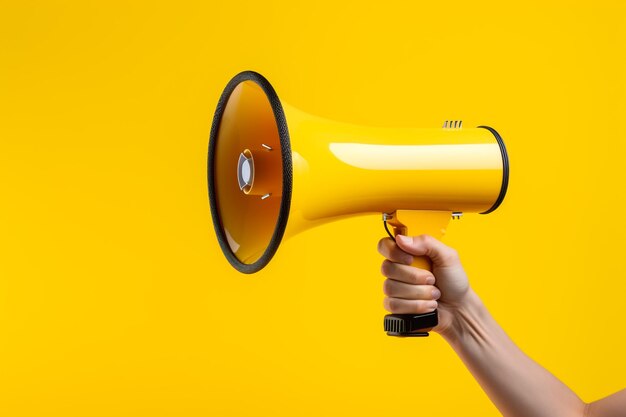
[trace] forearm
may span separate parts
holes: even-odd
[[[462,360],[494,404],[505,417],[583,417],[586,404],[572,391],[549,372],[524,354],[506,334],[489,313],[475,293],[471,289],[466,302],[455,313],[451,325],[440,332]]]

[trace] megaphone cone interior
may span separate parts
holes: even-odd
[[[455,212],[489,213],[497,208],[505,197],[508,181],[508,157],[502,140],[496,131],[490,127],[464,128],[455,123],[444,128],[428,129],[386,128],[368,127],[336,122],[307,114],[281,102],[270,83],[258,73],[247,71],[236,75],[227,85],[218,103],[211,129],[208,162],[209,197],[216,234],[225,256],[236,269],[245,273],[253,273],[264,267],[271,259],[283,238],[322,223],[359,214],[390,213],[400,210],[424,210],[450,213]]]

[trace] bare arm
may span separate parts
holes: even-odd
[[[511,340],[488,312],[479,297],[471,290],[466,301],[458,308],[456,316],[451,325],[440,333],[452,347],[462,360],[492,401],[505,417],[521,417],[534,416],[538,417],[583,416],[586,404],[572,391],[549,372],[524,354]]]
[[[385,308],[393,313],[423,313],[439,308],[440,323],[434,330],[442,335],[459,356],[494,404],[505,417],[626,417],[626,389],[591,404],[586,404],[571,390],[548,371],[532,360],[519,349],[497,323],[471,288],[456,251],[430,236],[420,236],[412,238],[397,237],[397,245],[390,239],[383,239],[379,244],[379,251],[388,259],[383,262],[382,272],[388,279],[384,282]],[[433,263],[433,273],[409,265],[413,256],[429,256]]]

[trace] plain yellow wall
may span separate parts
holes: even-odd
[[[402,340],[385,336],[381,329],[383,293],[376,243],[384,234],[379,216],[359,217],[311,230],[283,243],[269,267],[254,276],[239,275],[224,259],[213,232],[206,188],[206,155],[211,118],[220,92],[232,75],[247,68],[261,72],[272,82],[282,100],[313,114],[348,122],[384,126],[438,127],[446,119],[462,119],[467,127],[486,123],[500,130],[512,158],[509,194],[499,210],[487,216],[469,215],[451,224],[445,241],[459,250],[474,287],[509,334],[528,353],[589,401],[626,386],[624,319],[626,207],[624,163],[626,156],[626,7],[624,2],[387,2],[129,1],[2,1],[0,17],[0,414],[8,417],[31,416],[495,416],[499,414],[440,336]]]

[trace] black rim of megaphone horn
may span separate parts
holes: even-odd
[[[267,265],[277,250],[284,234],[288,219],[292,193],[292,162],[290,140],[285,115],[278,96],[269,81],[259,73],[252,71],[243,71],[232,78],[226,86],[219,100],[214,114],[209,141],[208,162],[207,171],[210,206],[215,230],[221,249],[232,266],[242,273],[255,273]],[[226,237],[217,206],[213,177],[215,146],[222,116],[229,98],[236,86],[245,81],[252,81],[259,85],[265,93],[272,108],[278,130],[280,142],[282,159],[282,195],[278,219],[271,239],[264,252],[258,260],[250,264],[242,263],[232,251]]]
[[[494,136],[500,148],[503,166],[501,188],[498,196],[492,207],[485,211],[479,214],[488,214],[496,210],[500,206],[504,199],[506,195],[508,187],[509,177],[509,162],[508,153],[506,147],[502,138],[498,132],[494,128],[487,126],[482,125],[477,128],[482,128],[487,130],[491,132]]]

